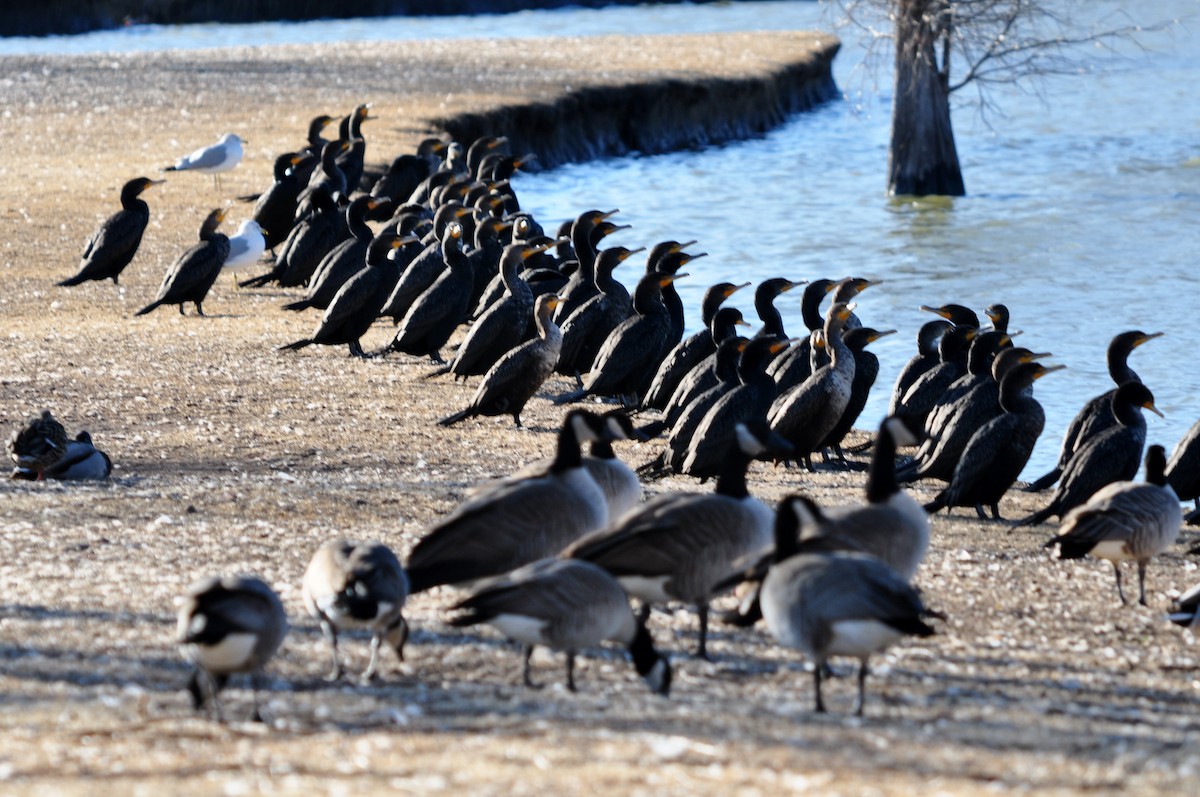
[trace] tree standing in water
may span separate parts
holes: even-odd
[[[894,47],[894,89],[891,140],[889,146],[888,187],[889,195],[965,195],[965,188],[953,133],[950,94],[973,85],[983,108],[988,106],[988,86],[1023,82],[1032,77],[1079,72],[1080,64],[1071,54],[1082,44],[1096,45],[1127,38],[1148,29],[1132,24],[1110,27],[1105,19],[1083,22],[1077,18],[1086,9],[1094,12],[1095,4],[1080,0],[841,0],[838,4],[851,23],[872,31],[879,29],[870,22],[882,12],[891,24]],[[951,67],[952,55],[964,65],[961,78],[952,79]]]

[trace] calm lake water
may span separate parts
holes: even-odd
[[[1113,2],[1091,3],[1091,13],[1144,24],[1180,18],[1169,33],[1144,36],[1145,49],[1088,50],[1077,75],[1042,79],[1035,95],[1009,86],[991,94],[995,109],[986,120],[964,103],[953,118],[969,196],[951,201],[917,202],[890,200],[885,193],[891,88],[888,72],[863,68],[863,37],[852,29],[838,29],[845,43],[834,72],[844,96],[762,138],[701,151],[589,163],[518,178],[522,203],[550,226],[589,207],[620,207],[620,221],[634,225],[610,240],[629,246],[695,238],[710,257],[697,261],[680,287],[697,326],[699,298],[708,284],[726,279],[756,280],[778,275],[796,279],[861,275],[885,281],[860,296],[858,313],[868,325],[900,331],[874,345],[884,367],[861,424],[874,424],[883,416],[891,383],[914,349],[915,331],[929,316],[916,310],[920,304],[964,303],[978,310],[996,301],[1009,305],[1022,345],[1052,353],[1069,368],[1038,383],[1037,394],[1047,411],[1047,430],[1025,475],[1033,477],[1053,464],[1064,427],[1084,400],[1110,387],[1103,356],[1111,336],[1134,328],[1168,333],[1135,352],[1131,362],[1154,392],[1166,419],[1148,417],[1149,439],[1171,447],[1200,415],[1200,386],[1194,313],[1200,313],[1198,265],[1200,205],[1200,48],[1200,0],[1166,0],[1143,7]],[[315,41],[814,28],[830,29],[836,20],[817,2],[768,2],[531,12],[502,17],[365,20],[232,26],[151,27],[52,39],[0,39],[0,54],[43,52],[63,53]],[[781,305],[790,331],[803,332],[797,297]],[[1123,4],[1132,21],[1114,16]]]

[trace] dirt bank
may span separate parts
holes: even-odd
[[[1056,563],[1040,548],[1051,528],[1016,531],[959,516],[935,518],[933,547],[918,579],[930,603],[949,615],[936,638],[902,645],[877,661],[865,720],[851,719],[852,678],[830,685],[831,717],[811,715],[810,676],[798,657],[773,645],[763,631],[716,631],[712,663],[694,661],[695,619],[688,611],[654,617],[653,633],[675,659],[677,684],[669,701],[653,697],[616,652],[582,658],[577,696],[560,688],[561,660],[538,657],[541,692],[520,688],[518,655],[492,634],[459,634],[438,621],[451,596],[434,593],[413,601],[411,659],[370,690],[324,684],[327,650],[299,602],[299,579],[311,551],[333,534],[380,538],[402,552],[471,485],[546,454],[562,414],[542,399],[530,403],[523,432],[491,419],[442,431],[431,422],[468,401],[473,386],[418,379],[428,364],[400,357],[361,363],[332,348],[281,355],[275,346],[308,335],[317,319],[278,310],[289,290],[236,291],[222,279],[200,318],[166,309],[136,320],[170,262],[193,240],[204,212],[267,183],[273,156],[299,143],[309,117],[371,100],[380,119],[369,126],[370,156],[381,162],[413,146],[436,120],[513,105],[558,102],[568,86],[722,79],[765,80],[821,46],[799,33],[678,39],[568,40],[551,47],[518,42],[375,44],[367,54],[339,45],[153,55],[3,60],[5,111],[0,118],[0,275],[0,430],[47,406],[73,431],[86,427],[119,465],[111,483],[93,486],[0,482],[0,780],[4,793],[288,794],[385,792],[730,794],[785,793],[971,794],[1011,788],[1046,793],[1192,793],[1196,776],[1196,658],[1189,636],[1164,621],[1170,594],[1197,580],[1196,567],[1177,550],[1151,567],[1151,608],[1117,608],[1110,569],[1098,563]],[[272,668],[266,727],[216,725],[193,716],[180,689],[187,672],[173,645],[173,597],[198,575],[239,571],[257,572],[280,590],[295,626]],[[83,240],[114,207],[121,183],[233,129],[250,141],[246,163],[226,176],[221,194],[203,176],[177,175],[148,195],[153,217],[141,251],[118,287],[93,283],[67,290],[52,285],[75,270]],[[751,488],[767,500],[801,489],[830,504],[857,500],[861,473],[803,474],[756,465]],[[249,693],[236,687],[226,701],[231,714],[246,716]],[[659,448],[629,444],[620,455],[640,463]],[[365,640],[345,644],[353,667],[365,664]],[[1004,507],[1012,517],[1034,505],[1021,496]],[[391,329],[381,324],[364,342],[381,346]],[[696,489],[688,480],[667,480],[652,489]]]

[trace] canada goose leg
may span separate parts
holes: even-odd
[[[332,670],[326,675],[326,680],[331,682],[339,680],[343,674],[343,669],[339,661],[337,632],[334,626],[327,619],[322,619],[320,624],[323,634],[330,643],[332,654]]]
[[[393,627],[398,627],[401,629],[399,638],[394,647],[399,660],[405,662],[404,653],[404,648],[408,640],[410,632],[410,628],[406,620],[401,615]]]
[[[532,681],[531,674],[531,659],[533,652],[533,645],[524,645],[524,652],[523,677],[523,682],[526,687],[533,689],[539,689],[542,687]]]
[[[260,723],[264,721],[259,709],[258,698],[258,693],[262,685],[262,671],[256,668],[251,674],[251,684],[253,712],[251,717],[252,721]]]
[[[826,708],[822,696],[822,674],[826,665],[824,661],[819,661],[814,663],[813,671],[814,675],[815,705],[815,713],[826,713]]]
[[[567,685],[568,690],[574,694],[577,690],[574,678],[575,651],[567,651],[566,656],[566,663]]]
[[[1119,563],[1116,561],[1112,562],[1116,579],[1116,583],[1120,600],[1122,605],[1127,605],[1128,602],[1124,594],[1123,590],[1121,574]]]
[[[865,701],[865,686],[866,680],[869,670],[866,658],[862,658],[858,674],[858,696],[855,713],[859,717],[863,716]]]
[[[709,613],[709,606],[707,601],[699,603],[696,606],[699,617],[699,641],[698,648],[696,652],[696,658],[701,659],[706,661],[710,661],[707,651],[707,637]]]
[[[371,655],[368,666],[361,677],[361,682],[366,685],[375,680],[383,631],[378,631],[372,637],[370,645]]]
[[[1143,606],[1147,606],[1145,587],[1145,576],[1148,563],[1144,560],[1138,560],[1137,564],[1139,581],[1139,604]]]

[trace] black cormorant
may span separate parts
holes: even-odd
[[[155,301],[138,311],[135,315],[144,315],[164,304],[175,304],[179,306],[180,315],[184,314],[184,303],[193,302],[199,315],[203,316],[202,303],[218,277],[229,251],[229,238],[216,230],[225,217],[226,210],[221,208],[213,211],[207,216],[199,231],[200,242],[192,246],[179,257],[164,278]]]
[[[85,281],[111,279],[117,285],[119,276],[136,254],[149,219],[149,208],[146,202],[139,197],[149,187],[165,182],[142,177],[128,181],[123,187],[120,198],[122,209],[111,216],[100,225],[88,241],[76,275],[58,283],[59,286],[75,286]]]

